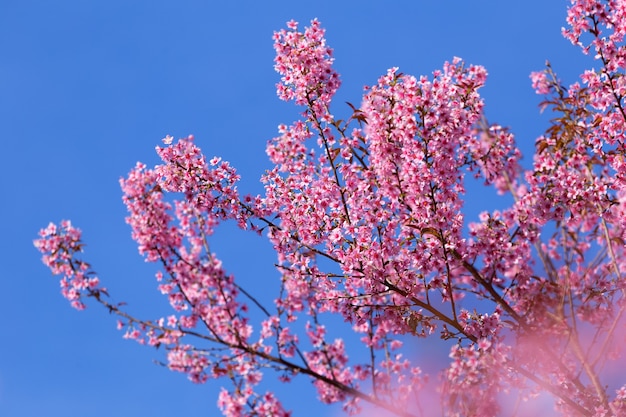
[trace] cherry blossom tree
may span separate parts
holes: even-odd
[[[264,195],[240,196],[236,169],[219,158],[207,159],[191,137],[174,140],[169,135],[156,150],[163,162],[151,169],[140,163],[120,182],[133,238],[147,261],[159,264],[158,289],[167,296],[174,312],[155,320],[137,318],[112,299],[89,264],[81,258],[81,232],[67,220],[44,228],[35,243],[54,274],[61,275],[62,294],[80,311],[88,297],[118,316],[125,337],[166,351],[165,366],[200,384],[213,377],[230,380],[219,394],[218,405],[226,416],[290,416],[273,392],[261,392],[260,382],[273,374],[285,383],[295,378],[310,378],[322,403],[340,402],[349,415],[372,409],[381,415],[418,416],[440,407],[446,416],[494,416],[506,413],[521,415],[536,396],[551,395],[555,414],[567,416],[626,416],[626,386],[614,371],[623,359],[626,255],[626,115],[625,108],[626,0],[572,0],[563,36],[595,57],[599,69],[584,71],[579,82],[565,87],[551,68],[531,74],[532,84],[554,116],[545,134],[537,139],[532,167],[523,169],[513,135],[506,128],[486,122],[479,90],[486,80],[486,69],[455,58],[430,76],[412,77],[392,68],[364,93],[361,104],[345,107],[348,115],[340,120],[330,109],[340,81],[320,23],[314,19],[302,32],[294,20],[274,35],[275,69],[281,75],[277,96],[304,109],[298,121],[278,127],[278,135],[267,144],[267,154],[274,167],[263,176]],[[241,228],[267,237],[275,249],[277,274],[262,279],[276,283],[275,303],[264,305],[228,272],[210,245],[212,232],[224,221],[235,221]],[[477,220],[464,217],[465,185],[472,175],[512,199],[508,209],[483,212]],[[426,343],[433,338],[448,347],[450,360],[438,375],[427,376],[410,350],[416,340]],[[356,337],[341,339],[328,336],[329,320],[344,322]],[[419,396],[433,380],[438,384],[439,400]]]

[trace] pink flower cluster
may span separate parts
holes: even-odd
[[[59,226],[51,223],[39,232],[40,238],[34,241],[35,246],[43,255],[42,262],[50,268],[53,274],[62,276],[60,283],[62,295],[70,301],[72,306],[80,311],[86,307],[81,298],[85,295],[99,297],[100,293],[106,293],[106,289],[99,286],[99,280],[90,269],[90,264],[75,258],[75,254],[82,252],[81,231],[73,226],[70,221],[62,221]]]
[[[263,176],[264,196],[240,196],[237,190],[238,173],[225,161],[205,158],[191,136],[175,142],[168,136],[156,151],[164,162],[151,170],[139,163],[121,183],[132,234],[146,260],[163,265],[156,280],[176,313],[154,322],[136,319],[100,298],[101,289],[85,263],[75,258],[82,248],[79,232],[67,222],[44,229],[36,243],[54,274],[61,274],[64,295],[82,309],[81,295],[93,296],[120,317],[127,338],[166,348],[169,369],[185,373],[196,383],[219,377],[230,380],[233,390],[222,390],[217,403],[226,416],[289,416],[273,393],[256,393],[265,371],[272,370],[285,382],[301,374],[312,379],[321,402],[341,402],[350,415],[370,406],[404,417],[419,414],[419,393],[428,383],[411,349],[415,339],[436,336],[450,343],[450,360],[440,374],[443,412],[451,416],[497,416],[505,410],[501,395],[512,391],[530,399],[540,390],[553,396],[556,410],[566,416],[624,416],[626,389],[608,385],[604,370],[623,358],[626,254],[626,126],[623,35],[626,28],[626,1],[572,0],[565,37],[586,49],[594,48],[602,69],[583,73],[580,83],[563,87],[551,67],[531,75],[532,85],[556,115],[546,133],[537,140],[532,168],[523,171],[513,134],[503,127],[486,123],[479,91],[486,81],[486,69],[455,58],[429,77],[412,77],[392,68],[365,92],[360,107],[350,105],[350,116],[338,121],[329,108],[340,82],[320,24],[316,20],[301,33],[295,21],[274,35],[279,98],[307,107],[299,121],[278,127],[278,135],[267,144],[267,154],[275,167]],[[210,236],[221,222],[231,220],[244,229],[265,231],[277,254],[278,294],[272,307],[263,305],[230,276],[210,246]],[[463,214],[467,174],[473,175],[513,201],[508,209],[482,213],[472,224]],[[357,337],[338,338],[330,331],[329,316],[339,316]],[[353,346],[360,339],[361,355]]]
[[[296,104],[316,106],[329,103],[332,97],[340,85],[339,75],[332,67],[332,50],[327,46],[324,36],[325,32],[322,28],[319,21],[313,20],[303,33],[298,31],[298,23],[293,20],[287,23],[288,28],[274,33],[274,47],[276,51],[275,66],[276,71],[282,75],[281,83],[277,84],[277,93],[280,98],[287,101],[295,100]]]

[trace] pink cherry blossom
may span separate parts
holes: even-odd
[[[132,235],[146,261],[159,264],[158,289],[174,310],[155,320],[139,319],[111,301],[89,264],[81,260],[83,247],[80,231],[66,221],[44,228],[35,242],[52,274],[61,275],[61,292],[75,308],[83,309],[89,296],[120,317],[116,325],[128,339],[165,350],[164,365],[199,384],[218,377],[229,385],[218,394],[218,406],[225,416],[290,416],[274,393],[261,391],[263,379],[272,376],[283,382],[309,377],[320,402],[342,404],[347,414],[381,411],[404,417],[422,415],[421,403],[446,416],[508,416],[510,396],[519,398],[516,414],[541,393],[553,397],[554,405],[545,415],[612,417],[626,416],[626,386],[609,378],[613,370],[623,371],[626,250],[626,83],[623,72],[626,67],[626,0],[571,0],[564,37],[593,55],[599,68],[585,71],[576,83],[564,86],[550,65],[530,75],[532,87],[545,98],[540,107],[555,111],[550,127],[536,140],[535,155],[524,170],[512,130],[486,121],[480,89],[487,81],[487,69],[453,58],[429,76],[410,76],[393,67],[366,89],[359,105],[348,104],[347,116],[337,119],[329,108],[340,83],[320,22],[315,20],[301,32],[295,20],[274,35],[278,96],[305,108],[299,120],[278,126],[278,135],[267,143],[266,153],[273,166],[262,178],[264,195],[240,196],[237,170],[219,157],[205,157],[192,136],[175,141],[168,135],[155,150],[163,162],[152,168],[140,163],[120,182]],[[240,279],[228,273],[211,244],[212,233],[226,220],[267,237],[276,251],[276,292],[273,305],[264,305],[243,287]],[[472,177],[510,198],[510,208],[484,211],[475,219],[465,217],[466,183]],[[450,353],[437,376],[424,372],[435,360],[415,353],[419,343],[436,340]],[[422,398],[436,381],[440,399]],[[346,324],[338,334],[334,326],[338,321]]]

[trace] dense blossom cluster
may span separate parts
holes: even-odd
[[[392,68],[364,93],[362,104],[343,120],[337,120],[329,108],[340,83],[320,23],[315,20],[301,33],[293,20],[274,36],[279,97],[305,107],[300,120],[278,127],[279,135],[267,144],[267,153],[274,167],[263,176],[264,196],[239,196],[235,169],[217,157],[207,161],[191,136],[175,141],[169,136],[157,151],[163,162],[151,170],[140,162],[121,183],[132,234],[147,261],[160,263],[159,290],[167,296],[175,313],[155,321],[139,320],[109,302],[88,264],[76,258],[82,249],[79,231],[66,222],[43,229],[36,245],[54,274],[60,274],[63,294],[76,308],[83,309],[82,295],[91,296],[121,317],[117,327],[126,330],[125,337],[167,349],[167,366],[199,383],[211,378],[231,379],[231,389],[222,389],[217,403],[226,416],[289,416],[273,392],[258,393],[259,383],[271,368],[283,382],[301,375],[311,378],[323,403],[341,402],[350,414],[359,413],[365,405],[404,417],[419,415],[422,408],[440,405],[447,416],[495,416],[508,412],[507,394],[529,403],[541,391],[554,397],[554,409],[563,415],[597,417],[626,416],[626,384],[607,377],[606,370],[623,359],[626,255],[626,113],[624,109],[626,54],[626,1],[572,0],[564,36],[595,56],[601,69],[585,71],[579,83],[564,87],[550,66],[531,75],[532,86],[556,114],[545,134],[538,139],[532,167],[524,172],[513,136],[506,128],[485,122],[479,89],[486,81],[486,70],[455,58],[428,77],[412,77]],[[210,248],[210,236],[221,221],[234,220],[241,228],[267,234],[277,254],[278,292],[273,306],[262,305],[225,268]],[[441,374],[440,403],[419,396],[429,382],[411,349],[416,338],[434,338],[449,342],[450,360]],[[482,213],[476,222],[468,222],[463,214],[466,178],[470,174],[514,201],[508,209]],[[328,318],[331,313],[348,323],[357,338],[332,338]],[[360,340],[363,354],[351,355],[353,341]]]
[[[282,75],[281,82],[277,84],[277,91],[280,98],[287,101],[292,100],[301,105],[309,105],[314,108],[328,104],[336,91],[340,87],[339,75],[332,67],[332,49],[326,46],[325,33],[318,20],[313,20],[310,26],[305,29],[304,33],[298,32],[298,23],[293,20],[287,23],[288,29],[274,33],[274,47],[276,51],[275,66],[276,71]]]
[[[99,280],[92,272],[88,263],[76,258],[76,254],[82,252],[81,231],[73,226],[70,221],[62,221],[58,226],[51,223],[39,233],[40,237],[34,242],[37,249],[44,254],[42,260],[44,264],[50,268],[53,274],[63,276],[60,282],[62,295],[69,300],[74,308],[82,310],[86,307],[81,298],[85,296],[99,296],[101,292],[106,294],[106,289],[99,287]]]

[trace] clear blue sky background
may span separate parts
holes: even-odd
[[[326,30],[343,82],[334,110],[341,115],[344,100],[359,104],[363,85],[371,84],[391,66],[399,66],[405,74],[429,74],[455,55],[486,67],[490,75],[484,93],[488,118],[513,128],[529,162],[532,145],[549,118],[538,114],[539,97],[530,89],[529,72],[542,69],[547,58],[565,81],[574,81],[583,68],[593,66],[590,57],[584,57],[560,35],[567,7],[565,0],[490,1],[247,1],[67,1],[1,0],[0,5],[0,131],[2,135],[0,174],[0,318],[0,417],[210,416],[219,414],[215,406],[219,384],[193,385],[184,378],[152,363],[161,353],[122,339],[113,318],[97,305],[77,313],[59,294],[58,282],[41,263],[31,241],[48,222],[69,219],[83,230],[87,246],[85,255],[117,300],[129,302],[129,310],[149,319],[169,314],[167,303],[155,290],[154,268],[140,259],[127,227],[118,182],[139,159],[151,165],[157,161],[154,148],[167,133],[179,138],[192,133],[208,156],[220,155],[240,169],[243,191],[261,192],[258,178],[269,166],[264,151],[266,141],[276,135],[277,124],[294,122],[300,110],[277,99],[274,86],[279,76],[273,71],[272,33],[293,18],[304,23],[318,16]],[[277,282],[273,254],[264,240],[226,228],[219,232],[213,245],[229,270],[247,279],[253,289],[262,290]],[[296,417],[337,415],[337,409],[318,404],[310,384],[306,381],[278,388]],[[472,190],[467,198],[470,214],[504,204],[491,195]],[[276,294],[264,293],[262,297],[271,300]]]

